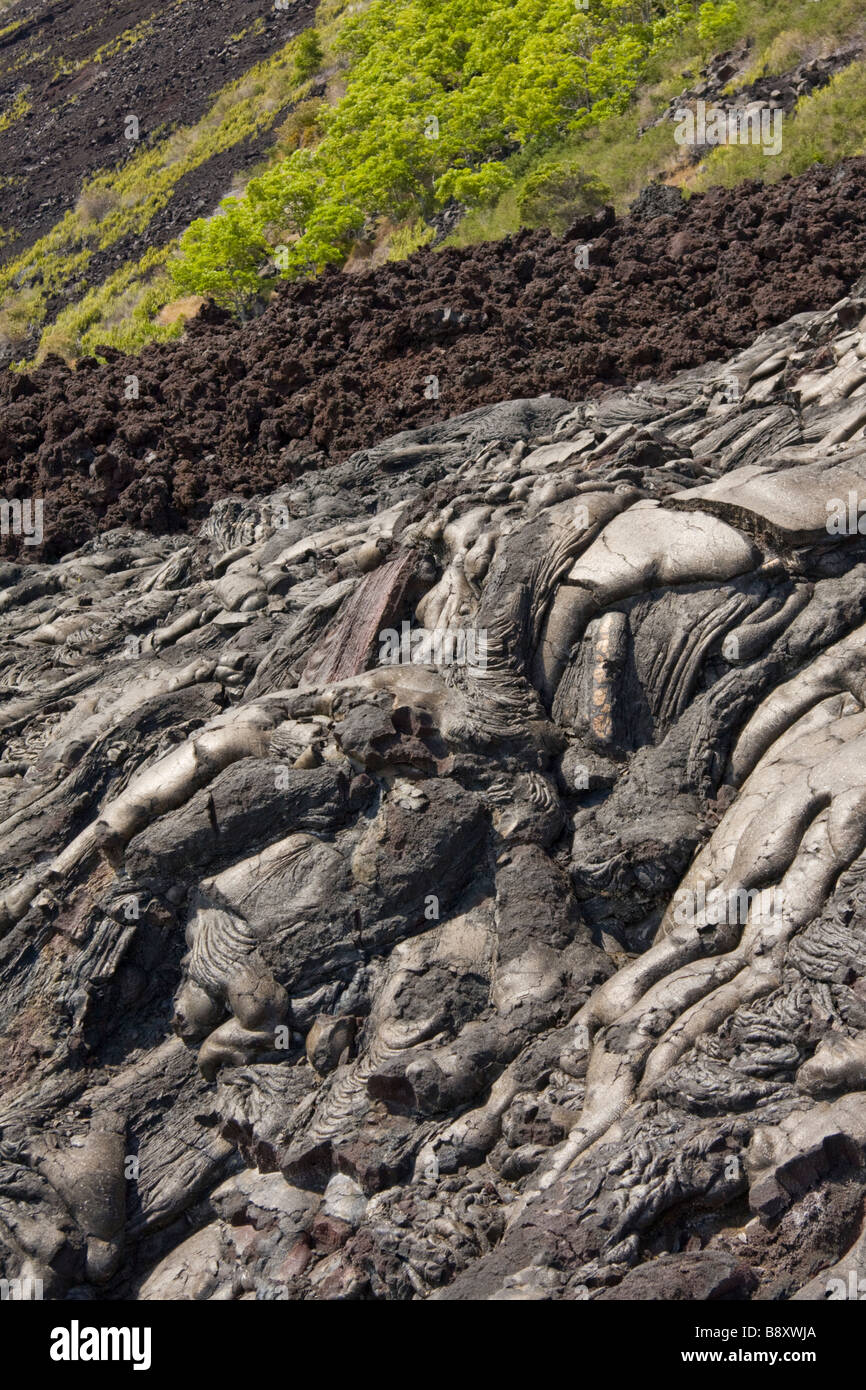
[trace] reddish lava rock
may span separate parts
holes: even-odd
[[[315,1218],[311,1230],[311,1235],[318,1249],[327,1253],[331,1253],[343,1246],[353,1233],[353,1229],[350,1224],[339,1218],[325,1214],[321,1214]]]

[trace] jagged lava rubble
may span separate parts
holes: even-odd
[[[859,158],[766,186],[754,181],[683,200],[676,189],[651,184],[628,216],[617,221],[610,210],[577,221],[565,238],[532,231],[463,250],[422,251],[405,260],[347,276],[333,268],[314,280],[282,285],[263,316],[245,325],[210,307],[178,342],[152,345],[138,357],[82,358],[73,370],[54,357],[32,371],[0,373],[0,481],[5,498],[44,497],[44,558],[57,558],[101,531],[125,525],[160,532],[197,528],[214,502],[233,492],[251,497],[378,442],[402,428],[444,422],[460,411],[510,398],[552,393],[569,399],[698,366],[751,343],[758,333],[800,312],[827,309],[848,291],[866,263],[866,159]],[[0,537],[0,553],[16,558],[16,544]]]

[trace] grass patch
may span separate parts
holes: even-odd
[[[0,113],[0,134],[8,129],[27,114],[32,107],[25,91],[18,94],[10,106]]]
[[[36,287],[18,294],[13,301],[5,305],[0,312],[0,347],[14,351],[21,348],[35,327],[41,320],[41,297]]]
[[[429,243],[433,238],[435,232],[420,219],[413,223],[404,225],[396,230],[389,239],[389,246],[388,259],[394,261],[404,259]]]
[[[792,114],[783,120],[782,148],[778,156],[766,157],[760,146],[749,145],[717,147],[704,162],[703,169],[689,179],[688,186],[699,192],[715,185],[731,187],[745,179],[757,178],[771,184],[787,174],[799,175],[817,163],[832,164],[841,159],[866,154],[866,61],[853,64],[832,78],[827,86],[800,101]]]
[[[0,40],[8,37],[23,25],[23,19],[18,19],[0,28]],[[0,4],[0,13],[3,13],[5,9],[10,6]]]
[[[171,298],[171,282],[164,267],[176,250],[176,242],[150,250],[137,262],[123,266],[100,285],[91,290],[79,301],[63,310],[41,339],[37,360],[53,351],[71,361],[84,353],[93,353],[98,345],[105,344],[133,354],[149,341],[163,341],[179,336],[184,328],[182,320],[168,326],[156,322],[156,315]]]
[[[754,61],[737,85],[745,85],[763,76],[777,76],[789,71],[814,52],[824,54],[865,30],[862,0],[791,0],[781,9],[775,0],[739,0],[741,13],[737,28],[737,37],[750,37],[755,51]]]

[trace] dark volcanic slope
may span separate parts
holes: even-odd
[[[734,191],[716,190],[671,212],[671,191],[652,189],[632,216],[614,224],[606,215],[578,223],[564,240],[533,232],[463,251],[430,252],[350,278],[333,271],[313,282],[284,287],[261,319],[244,327],[217,313],[192,327],[186,339],[102,366],[87,358],[73,371],[56,359],[27,375],[7,375],[0,383],[0,462],[5,497],[45,496],[45,556],[56,556],[79,544],[97,528],[128,524],[158,531],[179,529],[203,517],[208,501],[234,491],[249,496],[399,430],[504,398],[549,392],[573,397],[603,385],[632,383],[706,362],[752,340],[757,332],[798,312],[831,306],[866,266],[866,159],[765,187],[752,182]],[[576,245],[591,243],[588,269],[575,267]]]
[[[29,110],[0,134],[0,168],[10,183],[4,187],[3,227],[19,234],[5,245],[1,259],[16,255],[51,228],[74,202],[85,178],[123,161],[134,148],[124,138],[124,119],[130,112],[138,116],[143,141],[159,128],[195,122],[208,108],[216,92],[282,46],[291,35],[308,24],[316,6],[307,0],[298,0],[288,9],[277,10],[256,0],[208,1],[105,0],[23,0],[0,15],[0,29],[11,29],[0,40],[0,110],[9,109],[17,99],[27,101]]]

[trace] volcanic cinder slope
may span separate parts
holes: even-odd
[[[865,1264],[866,1077],[866,540],[857,523],[866,481],[866,287],[861,281],[824,311],[796,313],[723,362],[589,399],[544,392],[487,405],[387,438],[259,497],[214,500],[196,535],[108,529],[56,563],[9,564],[0,571],[2,898],[0,905],[0,1275],[41,1277],[49,1298],[818,1299]],[[376,393],[369,382],[363,428],[374,434]],[[223,327],[225,348],[252,340]]]
[[[144,146],[181,123],[192,123],[205,113],[217,91],[284,45],[289,37],[309,24],[315,7],[311,0],[294,0],[278,9],[255,0],[234,0],[227,4],[174,0],[156,5],[150,0],[124,0],[107,6],[95,0],[18,0],[0,12],[0,102],[11,118],[0,124],[0,166],[4,174],[3,239],[0,262],[15,256],[45,233],[74,205],[83,184],[95,173],[121,165],[137,149],[125,136],[126,116],[135,114]],[[169,211],[147,227],[147,246],[167,240],[195,216],[211,211],[220,178],[228,182],[236,166],[218,158],[202,165],[173,193]],[[115,247],[101,258],[102,272],[118,267],[134,250],[134,243]],[[245,152],[248,159],[261,151],[253,147]]]

